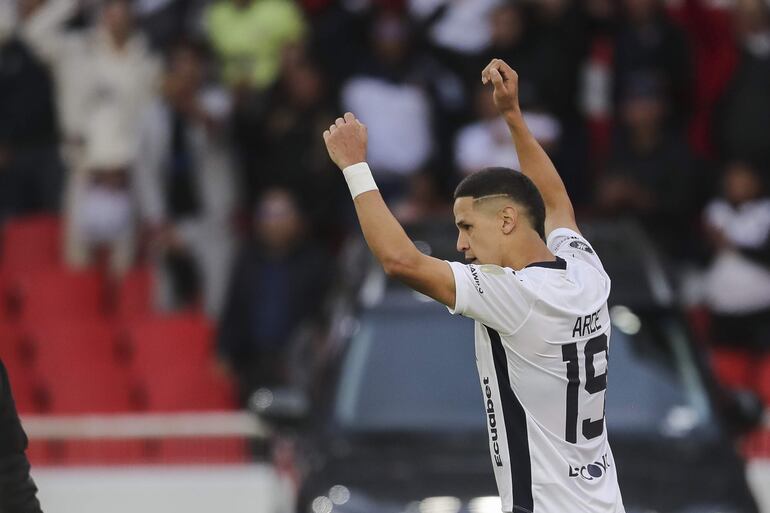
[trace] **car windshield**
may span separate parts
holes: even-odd
[[[485,429],[481,395],[475,364],[473,322],[465,318],[449,315],[444,307],[434,303],[426,303],[407,308],[373,308],[360,318],[360,328],[353,338],[346,354],[334,404],[334,420],[343,429],[353,431],[465,432]],[[702,384],[687,347],[687,340],[676,324],[657,317],[647,320],[626,309],[615,307],[613,311],[613,329],[610,345],[610,364],[606,410],[610,432],[640,432],[682,434],[705,422],[710,414]]]
[[[712,425],[711,418],[713,414],[710,408],[705,388],[689,347],[688,336],[681,321],[672,316],[659,313],[639,316],[624,306],[616,306],[610,309],[613,326],[610,342],[609,370],[606,400],[606,418],[611,433],[635,432],[659,432],[671,436],[683,436],[694,428]]]
[[[424,430],[463,431],[484,429],[480,390],[475,364],[473,322],[464,318],[449,315],[444,307],[436,304],[424,304],[414,308],[404,309],[370,310],[361,319],[361,327],[353,339],[345,360],[338,389],[335,413],[336,421],[344,428],[359,431],[419,431]]]

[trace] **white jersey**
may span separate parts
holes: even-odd
[[[587,241],[574,231],[561,227],[550,234],[546,243],[558,260],[532,264],[518,271],[493,265],[466,265],[455,262],[450,263],[456,282],[456,306],[450,312],[474,318],[476,355],[487,421],[492,462],[504,513],[624,513],[613,456],[608,443],[604,415],[610,328],[607,300],[610,290],[610,281],[599,259]]]

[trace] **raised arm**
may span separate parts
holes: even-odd
[[[577,231],[573,207],[563,182],[548,155],[530,132],[522,115],[518,99],[518,75],[510,66],[500,59],[493,59],[482,72],[482,81],[485,85],[491,82],[494,87],[494,100],[498,110],[507,123],[517,150],[522,172],[534,182],[543,197],[546,209],[545,229],[546,235],[558,227],[565,227]]]
[[[452,308],[455,304],[455,289],[454,276],[447,262],[425,255],[418,250],[388,208],[379,192],[375,187],[365,162],[366,157],[367,129],[352,113],[346,113],[344,118],[339,118],[323,135],[330,157],[344,173],[351,189],[358,218],[367,244],[388,275],[400,280],[410,287]]]

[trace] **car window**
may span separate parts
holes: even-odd
[[[467,319],[448,315],[443,307],[431,303],[409,308],[371,309],[361,317],[359,330],[352,339],[344,361],[334,407],[334,421],[344,429],[360,431],[388,431],[392,430],[454,432],[484,429],[481,395],[475,364],[473,322]],[[640,432],[682,435],[709,420],[711,414],[703,387],[688,348],[686,336],[678,324],[670,319],[641,317],[621,307],[613,309],[613,329],[610,341],[610,361],[606,410],[610,433]]]
[[[428,430],[451,431],[485,430],[480,388],[475,366],[473,322],[467,319],[448,315],[445,308],[434,304],[426,304],[414,309],[401,309],[382,311],[373,310],[362,316],[360,329],[353,339],[344,364],[335,406],[335,420],[344,428],[354,430],[398,430],[419,431]]]
[[[684,434],[696,427],[709,423],[712,415],[704,387],[689,348],[683,325],[675,318],[666,315],[640,316],[623,307],[613,307],[611,313],[613,328],[610,343],[609,370],[606,400],[606,418],[611,433],[630,432],[655,432],[675,436]]]

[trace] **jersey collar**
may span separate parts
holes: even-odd
[[[555,261],[551,261],[535,262],[529,264],[524,268],[537,267],[541,267],[549,269],[554,269],[565,270],[567,265],[565,260],[557,255]]]

